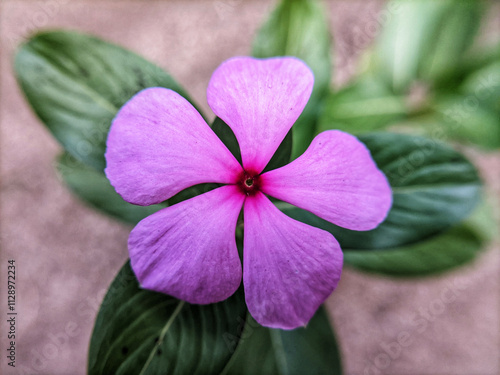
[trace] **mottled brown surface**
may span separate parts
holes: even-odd
[[[14,47],[33,29],[63,27],[89,32],[133,50],[165,68],[187,89],[206,111],[205,90],[212,71],[227,57],[248,53],[253,33],[274,2],[233,0],[221,1],[79,1],[55,0],[46,2],[6,0],[0,4],[1,50],[0,68],[1,176],[1,297],[0,374],[85,374],[87,350],[94,319],[105,290],[127,257],[126,240],[130,229],[84,206],[63,187],[52,167],[52,161],[61,148],[29,110],[13,77],[11,64]],[[500,265],[498,238],[475,263],[441,276],[416,280],[397,280],[366,275],[346,269],[338,289],[327,302],[342,350],[346,374],[371,374],[384,345],[405,336],[409,345],[396,354],[382,374],[434,374],[491,375],[500,373],[499,355],[500,351]],[[343,83],[352,74],[357,57],[373,35],[365,26],[375,23],[380,1],[329,1],[328,8],[338,52],[335,61],[335,84]],[[9,371],[5,362],[6,336],[5,301],[6,259],[16,258],[18,277],[18,354],[16,371]],[[498,219],[500,194],[500,154],[471,153],[488,185],[488,192]],[[451,290],[456,299],[445,304],[445,309],[418,331],[412,322],[421,311],[430,309]],[[224,14],[218,14],[214,5],[224,4]]]

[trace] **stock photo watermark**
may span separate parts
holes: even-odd
[[[391,341],[379,343],[380,351],[374,356],[368,360],[362,375],[380,375],[402,356],[415,341],[417,336],[424,333],[441,316],[442,316],[467,288],[467,284],[456,279],[452,282],[449,282],[441,291],[438,297],[432,300],[424,306],[421,306],[408,317],[409,322],[407,328],[399,332]]]
[[[70,0],[52,0],[48,1],[40,2],[38,6],[38,10],[33,13],[30,17],[24,17],[22,25],[19,30],[19,33],[8,37],[10,43],[13,48],[17,48],[19,44],[27,40],[27,37],[32,33],[41,28],[47,27],[50,23],[50,20],[58,16],[62,7],[70,2]]]
[[[7,324],[8,328],[7,337],[7,352],[8,366],[12,367],[16,367],[16,339],[17,341],[16,333],[17,315],[18,313],[16,309],[16,263],[14,259],[9,259],[7,262],[7,311]]]

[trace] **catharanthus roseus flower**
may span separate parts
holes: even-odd
[[[383,173],[379,171],[366,147],[353,136],[339,131],[326,131],[317,136],[303,155],[282,168],[261,173],[304,108],[311,94],[314,80],[312,72],[302,61],[291,57],[264,59],[240,57],[225,61],[213,74],[207,92],[208,103],[214,112],[231,127],[239,143],[242,160],[242,166],[215,134],[191,104],[174,91],[162,88],[152,88],[141,91],[120,109],[112,124],[107,143],[107,176],[117,191],[126,201],[140,205],[156,204],[195,184],[218,183],[226,185],[161,210],[141,221],[131,233],[128,244],[132,267],[142,287],[168,294],[191,303],[208,304],[226,299],[238,289],[242,276],[247,306],[253,317],[264,326],[289,329],[304,325],[335,288],[340,278],[343,258],[339,244],[330,233],[291,219],[276,208],[266,195],[291,203],[337,225],[354,230],[372,230],[385,218],[392,202],[391,190]],[[243,207],[244,222],[243,271],[236,246],[235,231],[239,213]]]

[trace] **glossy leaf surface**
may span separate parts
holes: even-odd
[[[88,374],[196,374],[219,373],[233,355],[224,338],[224,334],[238,335],[241,320],[246,317],[246,308],[242,291],[238,291],[226,301],[209,305],[192,305],[163,294],[140,289],[128,261],[114,280],[101,306],[95,325],[90,345]]]
[[[280,375],[323,374],[337,375],[342,373],[339,349],[329,323],[325,309],[321,307],[305,328],[300,328],[288,331],[262,327],[248,315],[245,327],[233,357],[221,374],[226,375],[231,374],[246,375],[269,375],[276,374]]]
[[[136,93],[144,88],[156,86],[170,88],[187,98],[186,94],[170,76],[160,68],[131,52],[120,47],[91,36],[74,32],[62,31],[51,31],[38,33],[20,47],[15,58],[15,69],[18,81],[29,103],[37,115],[61,144],[73,157],[87,165],[102,171],[105,166],[104,155],[108,131],[112,120],[120,107]]]
[[[448,228],[464,219],[473,210],[480,198],[481,184],[475,167],[462,155],[443,143],[426,138],[394,133],[374,133],[362,135],[358,138],[367,146],[379,168],[385,173],[393,190],[393,205],[386,220],[374,230],[358,232],[341,228],[321,219],[310,213],[281,202],[277,206],[288,215],[296,219],[329,231],[336,237],[343,249],[365,249],[369,250],[396,247],[419,241]]]

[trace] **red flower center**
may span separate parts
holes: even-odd
[[[252,171],[243,171],[238,177],[236,184],[245,195],[250,196],[255,195],[260,189],[261,182],[260,179],[260,175]]]

